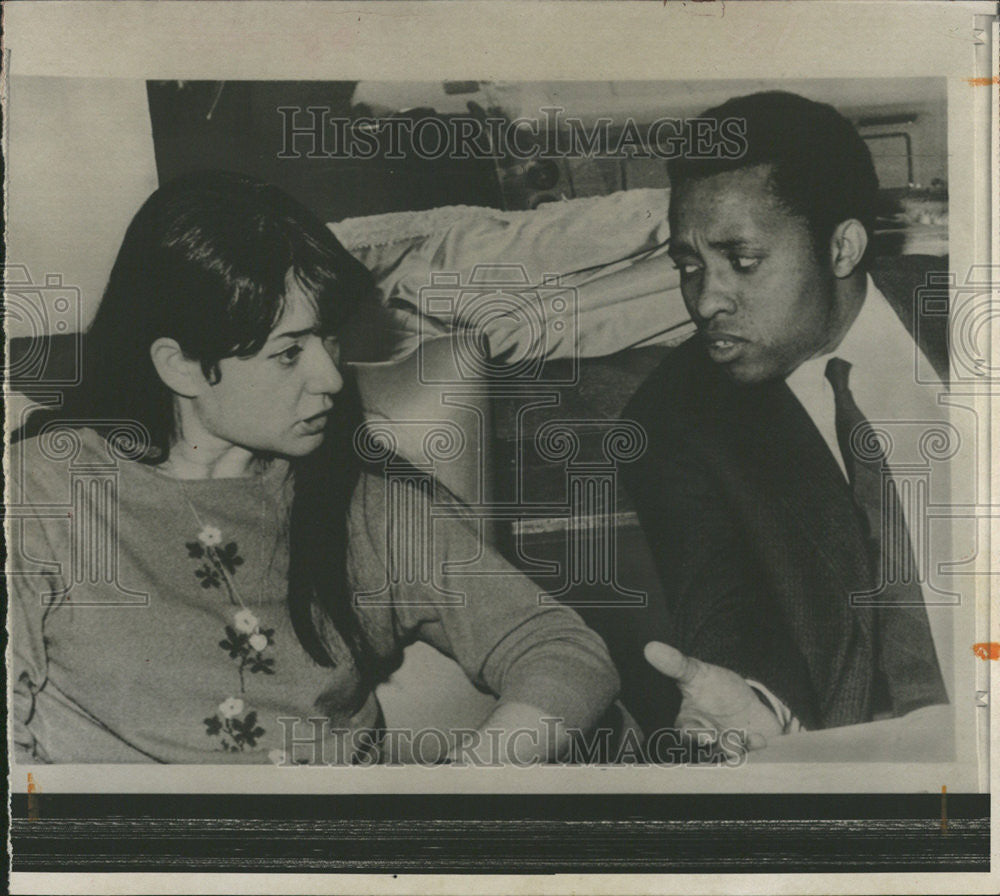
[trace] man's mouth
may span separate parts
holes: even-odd
[[[711,358],[718,363],[734,360],[742,350],[747,341],[730,334],[705,334],[705,339]]]

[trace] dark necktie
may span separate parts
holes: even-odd
[[[857,598],[857,608],[873,607],[877,662],[880,678],[876,681],[875,709],[890,708],[896,716],[925,705],[948,702],[937,660],[903,511],[877,434],[856,404],[848,384],[851,364],[839,358],[832,358],[826,365],[826,376],[834,390],[836,434],[853,495],[869,547],[869,561],[876,593]]]

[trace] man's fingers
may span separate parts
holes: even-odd
[[[653,641],[646,644],[644,654],[648,662],[661,673],[676,680],[680,684],[689,684],[695,676],[698,667],[692,660],[675,648],[667,644]]]

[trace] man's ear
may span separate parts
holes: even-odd
[[[186,357],[178,343],[172,338],[161,337],[151,345],[150,355],[155,368],[160,378],[171,391],[183,397],[194,398],[201,394],[209,385],[204,375],[199,361]]]
[[[865,228],[861,222],[856,219],[848,219],[837,225],[831,238],[830,247],[831,266],[835,277],[842,279],[848,277],[855,272],[863,257],[868,244],[868,237]]]

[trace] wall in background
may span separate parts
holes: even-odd
[[[144,80],[33,77],[13,75],[9,82],[7,249],[7,330],[11,337],[70,331],[89,324],[98,304],[127,225],[142,202],[157,186],[152,137]]]
[[[355,82],[249,81],[149,81],[148,92],[158,170],[162,182],[188,171],[213,167],[237,170],[280,186],[328,222],[373,214],[426,209],[447,205],[464,204],[499,207],[501,202],[494,161],[487,159],[458,159],[443,153],[439,158],[419,158],[405,138],[394,153],[380,151],[369,159],[347,158],[336,155],[336,138],[332,126],[319,152],[311,155],[312,135],[296,138],[286,148],[286,118],[279,107],[303,110],[287,119],[292,126],[309,129],[312,116],[304,111],[311,107],[325,109],[332,119],[371,113],[371,106],[354,102]],[[408,118],[443,117],[427,107],[400,114]]]

